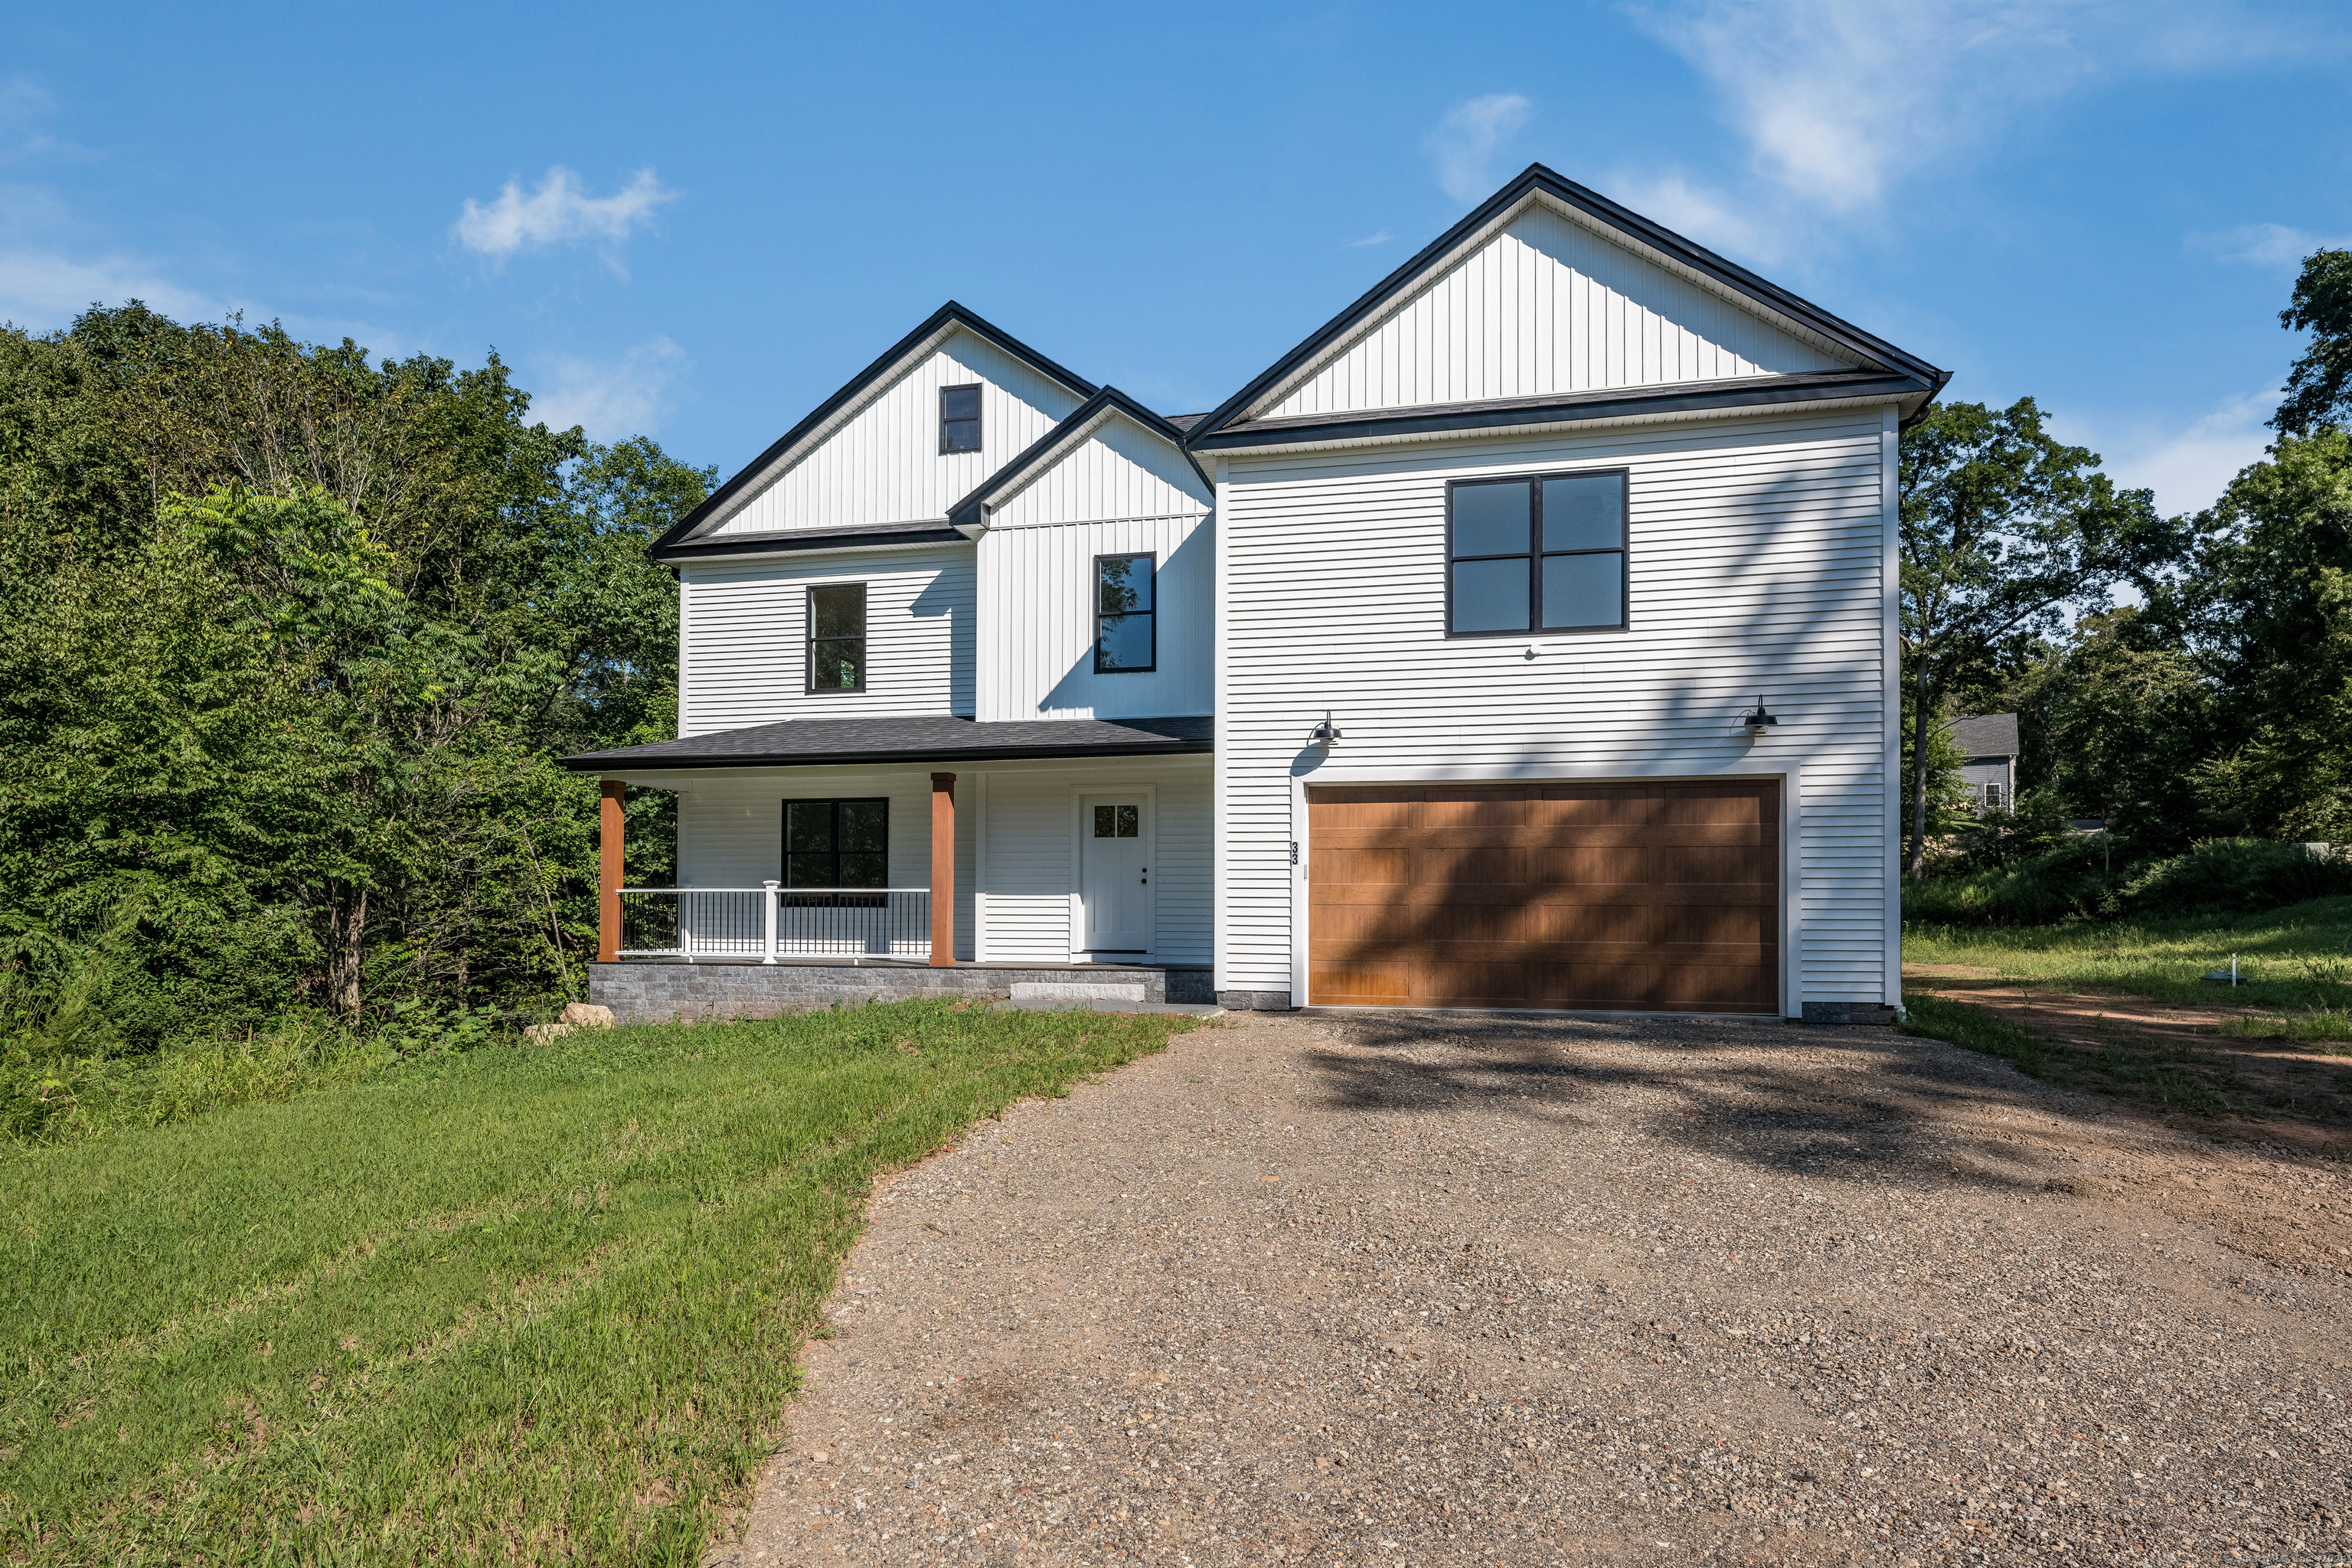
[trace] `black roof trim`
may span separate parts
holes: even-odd
[[[1950,374],[1866,331],[1538,163],[1534,163],[1192,427],[1190,440],[1197,446],[1243,415],[1265,392],[1420,278],[1433,265],[1472,235],[1537,189],[1751,299],[1774,312],[1796,320],[1868,362],[1909,374],[1925,384],[1933,396],[1949,379]]]
[[[1163,416],[1149,409],[1116,388],[1107,385],[1097,390],[1089,398],[1028,447],[1010,460],[950,509],[948,516],[951,526],[969,526],[982,521],[982,499],[1003,489],[1047,458],[1074,431],[1081,428],[1108,407],[1126,414],[1146,428],[1166,439],[1213,491],[1213,484],[1185,451],[1185,433]]]
[[[992,342],[1086,398],[1097,392],[1096,384],[1056,363],[951,300],[834,394],[666,532],[653,546],[655,552],[683,542],[702,521],[753,481],[766,467],[886,374],[899,359],[925,339],[952,322]]]
[[[1933,393],[1933,386],[1910,376],[1879,372],[1841,372],[1726,383],[1690,383],[1549,398],[1466,403],[1379,411],[1345,416],[1314,416],[1275,421],[1255,421],[1195,441],[1195,450],[1213,451],[1335,439],[1358,439],[1536,424],[1570,423],[1633,416],[1771,405],[1879,395],[1898,397]]]
[[[982,723],[945,714],[888,719],[821,719],[789,721],[645,745],[577,754],[562,759],[562,766],[576,772],[658,771],[736,767],[826,765],[1210,753],[1214,751],[1214,721],[1207,716],[1110,721],[1022,721]]]
[[[721,536],[669,546],[657,542],[647,549],[648,559],[660,563],[739,555],[759,555],[880,545],[969,543],[971,539],[942,521],[925,521],[913,522],[860,525],[826,529],[775,531]]]

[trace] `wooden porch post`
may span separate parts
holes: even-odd
[[[955,867],[955,773],[932,773],[930,900],[930,966],[951,966],[954,963]]]
[[[623,781],[607,779],[601,784],[599,880],[600,886],[598,961],[616,963],[622,936],[622,917],[619,893],[624,879],[624,825],[623,805],[626,786]]]

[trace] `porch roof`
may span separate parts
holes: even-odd
[[[563,759],[564,766],[579,772],[725,767],[1038,759],[1213,752],[1214,722],[1212,716],[984,722],[943,714],[897,718],[794,720],[725,731],[650,744],[577,754]]]

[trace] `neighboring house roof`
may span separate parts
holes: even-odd
[[[1948,730],[1960,752],[1969,757],[2013,757],[2021,754],[2017,715],[2013,712],[1959,719],[1949,724]]]
[[[1189,429],[1187,443],[1197,450],[1318,438],[1360,438],[1505,424],[1559,423],[1757,404],[1790,403],[1892,395],[1900,398],[1908,421],[1924,409],[1950,378],[1947,373],[1539,164],[1533,165]],[[1749,376],[1695,384],[1639,386],[1540,398],[1316,415],[1277,421],[1251,416],[1351,341],[1358,328],[1385,314],[1430,274],[1453,263],[1531,203],[1547,200],[1671,269],[1743,302],[1748,310],[1854,362],[1851,370],[1821,374]]]
[[[1207,716],[1119,720],[1029,721],[985,722],[940,714],[894,718],[794,720],[709,733],[684,739],[569,756],[562,764],[576,771],[658,770],[689,768],[1029,759],[1070,756],[1119,756],[1213,752],[1214,721]]]
[[[955,329],[966,330],[1020,360],[1084,399],[1097,393],[1097,385],[1061,366],[951,300],[856,375],[672,527],[647,550],[650,560],[669,560],[705,521],[725,509],[805,441],[824,431],[835,417],[853,406],[868,389],[889,376],[906,362],[935,346]]]
[[[951,527],[966,530],[985,526],[987,510],[1017,488],[1031,474],[1077,445],[1115,414],[1126,416],[1147,431],[1167,442],[1173,452],[1182,457],[1213,492],[1214,484],[1184,450],[1184,432],[1171,420],[1146,408],[1116,388],[1104,386],[1025,450],[1017,455],[949,510],[948,521]]]

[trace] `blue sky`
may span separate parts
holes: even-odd
[[[2303,252],[2352,242],[2352,13],[2322,5],[1662,2],[1645,5],[995,6],[56,6],[17,16],[0,63],[0,319],[47,331],[90,301],[137,296],[184,319],[279,318],[299,334],[478,363],[495,346],[549,416],[605,439],[640,431],[729,474],[918,321],[952,296],[1069,366],[1171,414],[1211,407],[1531,160],[1540,160],[1958,374],[1948,396],[2000,403],[2029,392],[2168,511],[2203,506],[2261,447],[2294,342],[2275,322]]]

